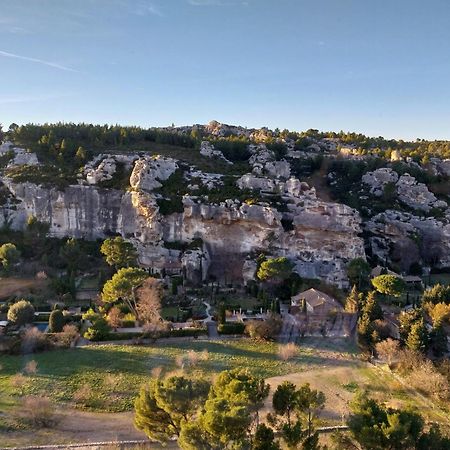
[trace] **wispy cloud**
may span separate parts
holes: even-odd
[[[240,0],[187,0],[190,5],[195,6],[232,6],[237,5],[244,6],[248,6],[248,1]]]
[[[15,54],[3,51],[0,50],[0,56],[17,59],[21,60],[35,63],[51,67],[60,70],[72,72],[78,72],[78,71],[74,69],[57,63],[36,58]]]
[[[155,15],[161,17],[165,16],[164,15],[153,3],[147,2],[139,2],[136,6],[134,10],[134,13],[141,16],[149,15]]]
[[[13,104],[35,102],[43,102],[49,100],[53,100],[71,96],[74,94],[68,93],[60,94],[56,93],[56,94],[29,95],[24,95],[8,96],[2,97],[0,94],[0,105],[7,104]]]

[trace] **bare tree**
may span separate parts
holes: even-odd
[[[160,281],[152,277],[148,277],[135,291],[137,319],[144,324],[153,323],[159,321],[160,319],[162,289]]]
[[[379,357],[387,362],[389,366],[392,364],[393,360],[398,358],[400,349],[399,341],[389,338],[376,344],[375,348],[377,353]]]

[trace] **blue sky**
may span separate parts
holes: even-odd
[[[135,124],[145,126],[182,125],[215,120],[252,127],[264,126],[294,129],[348,130],[399,138],[450,139],[450,0],[68,0],[0,0],[0,122],[4,124],[53,121]]]

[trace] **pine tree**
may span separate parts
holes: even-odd
[[[412,350],[424,352],[426,350],[428,342],[428,333],[423,318],[414,323],[411,327],[411,329],[406,342],[407,347]]]

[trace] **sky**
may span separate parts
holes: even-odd
[[[409,139],[450,139],[450,0],[54,0],[0,0],[0,124],[63,121],[149,126],[185,125],[215,121],[251,127],[286,128],[299,131],[308,129],[356,131],[375,136]]]

